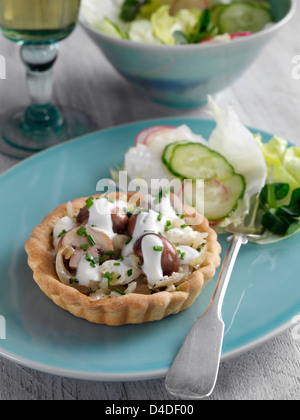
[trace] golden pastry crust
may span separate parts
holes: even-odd
[[[193,226],[194,230],[208,233],[204,258],[200,268],[194,271],[185,282],[181,284],[176,292],[163,291],[148,295],[132,293],[123,296],[92,301],[88,296],[71,287],[60,282],[55,269],[55,254],[52,242],[51,233],[58,219],[67,215],[67,204],[62,204],[44,219],[40,225],[35,228],[26,243],[25,249],[28,256],[28,264],[33,272],[33,278],[43,292],[60,307],[68,311],[79,318],[83,318],[93,323],[115,326],[127,324],[134,324],[159,320],[171,314],[176,314],[192,305],[207,283],[215,274],[216,269],[220,264],[220,256],[221,248],[217,240],[217,235],[214,230],[210,228],[208,220],[204,217],[196,214],[191,208],[184,208],[186,215],[199,218],[199,224]],[[73,200],[72,205],[76,213],[85,205],[87,197]]]

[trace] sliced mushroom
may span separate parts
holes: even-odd
[[[92,230],[91,228],[82,226],[83,227],[76,227],[67,232],[61,239],[58,245],[58,249],[69,247],[73,248],[74,252],[69,260],[69,268],[73,270],[77,269],[80,259],[87,251],[93,259],[100,256],[104,256],[107,252],[111,252],[114,250],[112,241],[105,233]],[[106,259],[110,258],[108,254]]]
[[[86,207],[82,207],[84,208],[81,208],[79,213],[77,217],[77,222],[80,224],[86,225],[89,219],[89,211]]]
[[[163,249],[161,259],[161,265],[163,272],[163,276],[169,276],[173,273],[178,271],[180,267],[180,260],[179,255],[174,245],[170,242],[164,237],[157,234],[151,233],[147,233],[139,238],[135,243],[133,247],[135,253],[140,259],[143,265],[144,259],[142,248],[142,242],[145,236],[151,235],[159,237],[163,245]]]
[[[130,237],[134,236],[133,235],[133,234],[135,227],[137,219],[138,214],[133,214],[129,219],[127,229],[129,238]]]
[[[114,233],[120,234],[124,234],[127,228],[128,223],[129,219],[127,215],[123,210],[118,207],[115,207],[111,212],[111,216],[113,225],[113,229]]]

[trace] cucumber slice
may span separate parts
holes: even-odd
[[[246,185],[244,177],[242,175],[234,174],[231,177],[225,180],[221,181],[214,179],[208,180],[204,182],[204,193],[203,190],[203,185],[192,182],[184,182],[184,199],[187,204],[193,207],[196,207],[196,210],[207,217],[210,222],[220,221],[232,215],[237,208],[241,199],[243,198],[245,191]],[[205,198],[203,203],[199,197]]]
[[[205,182],[204,191],[204,212],[207,218],[211,221],[216,221],[221,220],[232,215],[237,208],[240,201],[244,196],[246,186],[245,179],[242,175],[234,174],[233,176],[221,182],[215,179]]]
[[[126,39],[128,38],[126,33],[119,27],[109,19],[106,17],[99,22],[93,25],[94,29],[98,30],[106,35],[121,39]]]
[[[228,7],[228,5],[222,4],[218,4],[212,8],[211,11],[211,18],[215,26],[218,26],[219,24],[219,17],[222,12]]]
[[[170,172],[183,179],[202,179],[207,180],[216,178],[220,180],[226,179],[234,174],[234,169],[230,163],[220,154],[199,143],[188,143],[177,145],[173,149],[171,158],[169,160],[169,154],[166,150],[168,164],[167,165]]]
[[[165,147],[162,158],[163,162],[166,166],[169,166],[172,155],[175,147],[176,147],[179,145],[189,143],[187,140],[182,140],[184,141],[178,141],[170,144]]]
[[[254,33],[260,31],[264,28],[266,24],[273,21],[271,13],[265,7],[261,7],[257,6],[250,2],[234,2],[226,7],[219,15],[219,28],[221,33],[227,33],[250,32]]]

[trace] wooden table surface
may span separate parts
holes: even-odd
[[[74,33],[60,45],[60,56],[55,68],[54,101],[60,105],[71,105],[89,114],[101,129],[129,122],[153,118],[178,116],[203,117],[207,112],[206,107],[187,111],[165,108],[151,102],[142,94],[129,85],[118,75],[83,31],[81,27],[77,27]],[[267,47],[258,59],[240,80],[216,97],[217,102],[223,105],[232,103],[244,123],[281,136],[300,146],[300,69],[295,68],[294,60],[300,59],[300,8],[294,18]],[[256,400],[261,399],[300,400],[300,341],[293,332],[297,326],[294,325],[263,344],[235,358],[221,363],[219,377],[214,393],[208,400]],[[137,382],[117,383],[92,382],[55,376],[24,367],[0,357],[0,400],[141,400],[160,401],[173,399],[165,389],[163,380],[153,380]],[[0,80],[0,114],[28,103],[29,99],[24,76],[24,68],[20,61],[18,46],[1,37],[0,42],[0,54],[6,58],[7,80]],[[0,155],[0,174],[17,164],[16,160]]]

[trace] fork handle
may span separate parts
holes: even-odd
[[[206,311],[202,316],[203,316],[209,311],[215,311],[220,319],[222,318],[221,313],[225,295],[234,266],[239,252],[242,245],[249,243],[247,237],[243,234],[234,234],[228,238],[230,244],[223,262],[216,287],[210,303]]]
[[[218,374],[223,342],[224,330],[224,324],[221,314],[221,310],[224,298],[231,274],[239,251],[242,245],[248,242],[246,236],[239,234],[235,234],[230,238],[231,242],[224,260],[213,297],[207,311],[201,316],[197,318],[178,353],[166,376],[165,385],[170,394],[179,398],[200,399],[210,395],[214,389]]]

